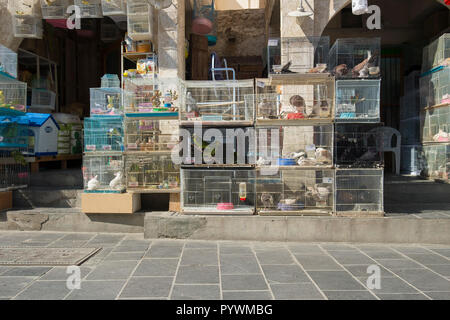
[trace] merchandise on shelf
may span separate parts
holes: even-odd
[[[259,169],[257,172],[257,209],[260,215],[281,214],[286,215],[293,214],[316,215],[327,215],[333,213],[334,177],[334,170],[328,169],[321,169],[311,170],[291,168],[284,168],[271,172]]]
[[[69,15],[67,12],[68,7],[73,3],[73,1],[65,0],[40,0],[42,13],[43,18],[52,20],[53,19],[66,19]]]
[[[179,83],[177,79],[153,78],[127,78],[125,81],[125,91],[124,95],[125,111],[126,115],[130,117],[134,116],[151,117],[173,117],[178,118],[178,113],[180,105],[179,94]]]
[[[258,127],[256,135],[258,140],[257,165],[261,167],[264,166],[287,166],[310,167],[331,167],[333,164],[333,138],[334,132],[332,124],[318,124],[316,125],[276,126]]]
[[[136,155],[126,154],[126,184],[127,190],[154,192],[160,192],[180,189],[180,171],[178,166],[173,163],[170,155],[158,155],[142,154]]]
[[[103,15],[106,16],[127,15],[127,11],[126,0],[101,0],[102,8]]]
[[[201,128],[193,127],[186,127],[182,129],[181,134],[183,143],[181,145],[182,147],[186,146],[190,148],[183,151],[182,157],[184,165],[220,165],[239,166],[255,164],[256,143],[255,130],[251,127],[243,127],[223,128],[203,126]]]
[[[111,154],[86,154],[83,158],[83,170],[82,168],[84,183],[84,190],[88,193],[120,193],[125,190],[124,167],[124,160],[121,154],[109,153]]]
[[[122,90],[119,88],[90,88],[90,104],[91,116],[98,116],[96,115],[105,116],[116,116],[123,115],[122,96]]]
[[[256,95],[255,100],[257,122],[263,123],[268,121],[279,120],[287,120],[291,121],[296,120],[300,122],[307,120],[315,121],[324,120],[331,120],[334,106],[334,96],[335,82],[333,78],[325,74],[318,77],[309,74],[289,77],[266,79],[256,79]],[[245,98],[252,100],[251,96]]]
[[[84,149],[86,153],[93,152],[120,152],[124,151],[124,141],[123,118],[119,116],[112,116],[102,117],[97,117],[84,119]]]
[[[0,73],[5,73],[15,78],[17,78],[17,70],[18,62],[17,53],[2,45],[0,45]]]
[[[423,146],[424,154],[424,164],[425,168],[423,171],[424,176],[430,178],[442,180],[449,183],[450,163],[450,144],[428,144]]]
[[[335,124],[334,153],[334,159],[336,167],[345,168],[376,168],[384,166],[383,145],[384,137],[378,130],[381,126],[372,124]]]
[[[401,145],[401,174],[411,175],[415,176],[419,176],[424,168],[424,156],[423,149],[421,145]]]
[[[335,204],[335,212],[339,215],[351,213],[363,214],[378,213],[384,213],[383,196],[383,169],[336,169]]]
[[[371,122],[376,123],[380,122],[380,102],[381,80],[338,80],[336,83],[335,118],[336,122]]]
[[[450,142],[450,105],[447,106],[428,109],[421,113],[422,133],[422,142],[437,142],[446,143]]]
[[[256,183],[254,170],[242,169],[217,169],[209,170],[187,169],[182,169],[182,213],[192,214],[254,214],[255,208],[255,187]]]
[[[101,79],[101,88],[120,88],[121,86],[119,77],[115,74],[105,74]]]
[[[380,55],[381,39],[379,38],[345,38],[341,39],[337,39],[334,45],[331,47],[329,57],[329,71],[338,78],[379,78],[381,75],[380,63],[381,59]]]
[[[60,127],[55,120],[52,115],[48,114],[34,113],[28,113],[24,116],[22,116],[23,119],[29,122],[29,128],[28,132],[30,137],[29,140],[29,151],[31,155],[38,156],[46,156],[57,155],[58,151],[58,135]]]
[[[223,81],[186,81],[182,83],[182,100],[181,121],[188,121],[219,122],[237,122],[241,121],[254,122],[254,103],[253,99],[244,99],[248,95],[254,95],[254,84],[253,80],[225,80]]]
[[[128,35],[131,39],[135,41],[144,40],[151,40],[153,37],[153,8],[147,0],[127,0],[127,9]]]
[[[450,58],[450,33],[445,33],[439,38],[424,48],[423,53],[422,72],[427,72],[433,68],[443,64],[448,64],[449,63],[447,59]]]
[[[420,90],[421,102],[420,107],[423,109],[429,108],[441,105],[446,105],[450,104],[450,67],[443,67],[431,72],[424,74],[420,79]]]
[[[287,37],[283,38],[271,38],[268,42],[268,50],[269,74],[310,73],[320,73],[331,72],[328,68],[328,64],[330,41],[329,37]]]
[[[20,82],[6,75],[0,74],[0,110],[4,108],[11,110],[14,110],[24,112],[26,111],[27,89],[27,84],[23,82]]]
[[[102,1],[100,0],[74,0],[74,4],[80,8],[81,12],[81,18],[103,18],[102,9]]]
[[[31,108],[36,109],[43,109],[54,110],[55,108],[56,98],[56,94],[53,92],[49,90],[43,89],[32,89],[32,97]]]
[[[401,134],[402,141],[402,145],[412,145],[417,144],[419,143],[421,138],[420,123],[420,116],[400,120],[400,126],[399,130]]]
[[[170,152],[178,143],[178,127],[176,121],[164,120],[154,120],[150,119],[146,120],[142,119],[126,118],[125,121],[125,150],[129,152]]]

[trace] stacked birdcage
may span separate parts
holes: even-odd
[[[178,144],[179,139],[178,128],[179,112],[179,81],[175,78],[161,78],[154,74],[148,74],[144,77],[136,78],[129,78],[125,80],[125,123],[126,177],[127,189],[142,193],[175,193],[180,191],[179,164],[172,162],[172,153]],[[155,66],[151,69],[156,70]]]
[[[100,0],[74,0],[74,5],[78,7],[80,10],[81,18],[103,18],[102,5],[102,1]]]
[[[84,151],[83,166],[84,188],[86,193],[120,193],[125,191],[125,166],[123,153],[125,149],[124,140],[124,124],[122,96],[122,90],[114,77],[106,75],[102,79],[102,88],[91,88],[91,104],[90,108],[91,112],[91,117],[84,120]],[[76,138],[76,131],[70,138]]]
[[[6,47],[0,44],[0,73],[2,73],[6,74],[15,78],[17,78],[17,72],[18,62],[17,53]]]
[[[437,179],[445,182],[449,182],[450,154],[450,69],[447,62],[450,57],[450,34],[442,34],[442,36],[424,49],[423,72],[420,79],[420,92],[421,98],[420,102],[421,114],[421,140],[423,144],[424,165],[423,175],[428,178]]]
[[[147,0],[127,0],[127,15],[128,31],[128,35],[132,40],[136,41],[145,40],[147,41],[152,40],[154,31],[153,30],[153,6],[151,6]]]
[[[109,16],[126,15],[127,13],[127,9],[126,0],[101,0],[102,10],[104,16]]]
[[[254,170],[256,144],[254,128],[255,111],[253,99],[247,99],[247,96],[254,96],[254,80],[221,80],[219,81],[184,81],[182,88],[181,124],[182,170],[182,194],[181,198],[182,206],[182,212],[186,214],[213,214],[252,215],[255,211],[255,174]]]
[[[13,32],[15,37],[23,38],[27,38],[42,39],[43,35],[43,29],[41,7],[32,0],[22,0],[24,1],[8,0],[8,9],[10,13],[12,18]]]
[[[330,50],[330,59],[329,66],[332,73],[336,78],[335,105],[335,114],[334,161],[336,169],[335,180],[334,210],[337,215],[380,215],[384,214],[383,203],[383,174],[384,160],[383,149],[384,141],[380,127],[380,102],[381,80],[380,57],[380,38],[347,38],[337,40]]]
[[[69,13],[67,13],[68,7],[73,4],[73,1],[69,0],[40,0],[41,5],[42,15],[44,19],[66,19],[69,15]]]

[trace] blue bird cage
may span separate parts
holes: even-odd
[[[0,117],[0,149],[17,149],[25,151],[28,147],[29,139],[29,133],[28,126],[29,122],[21,117]]]
[[[86,153],[93,152],[120,152],[124,151],[124,140],[123,117],[105,116],[104,117],[98,116],[94,118],[88,118],[84,120],[85,132],[84,146]]]

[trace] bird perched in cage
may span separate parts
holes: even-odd
[[[95,177],[88,181],[88,190],[91,191],[96,190],[100,188],[100,183],[98,179],[98,176],[95,176]]]
[[[327,70],[327,64],[318,64],[317,66],[309,70],[308,73],[325,73]]]
[[[348,66],[346,64],[343,64],[336,66],[332,72],[333,75],[336,76],[341,77],[347,75],[349,71]]]
[[[364,77],[368,77],[369,73],[369,67],[373,66],[376,60],[378,55],[373,55],[369,50],[368,53],[368,58],[363,61],[352,69],[352,73],[354,77],[358,77],[362,78]]]
[[[263,203],[264,209],[267,209],[273,207],[274,203],[274,199],[272,195],[268,193],[263,193],[261,196],[261,202]]]
[[[290,68],[292,64],[292,63],[290,60],[287,64],[282,67],[281,72],[282,74],[297,73],[292,71],[291,72]]]

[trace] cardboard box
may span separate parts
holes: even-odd
[[[132,193],[113,194],[82,193],[82,212],[88,214],[133,214],[141,209],[141,195]]]
[[[11,209],[12,209],[13,205],[13,196],[12,191],[7,191],[3,192],[0,192],[0,211]]]

